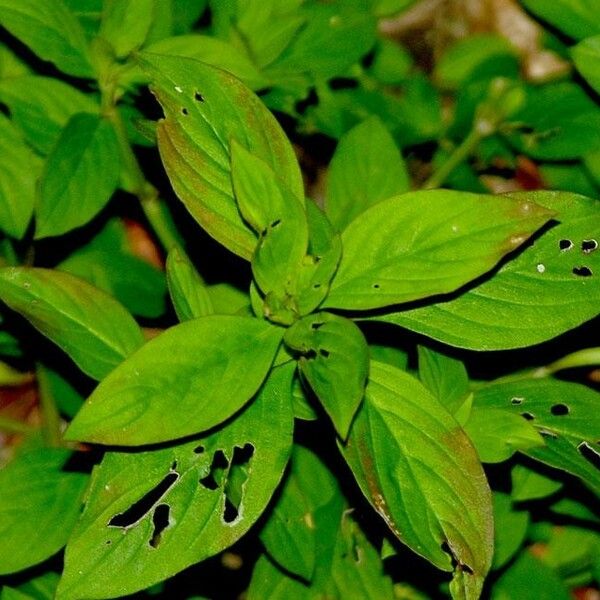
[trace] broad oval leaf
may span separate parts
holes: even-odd
[[[233,194],[230,169],[230,142],[233,137],[248,150],[267,163],[281,178],[298,198],[303,199],[303,184],[298,164],[291,145],[274,117],[257,97],[232,75],[193,59],[144,53],[141,63],[151,78],[151,88],[158,99],[165,113],[165,118],[159,122],[157,131],[159,151],[168,175],[175,191],[192,215],[208,233],[233,252],[247,259],[251,257],[256,244],[256,237],[243,221],[237,208]]]
[[[491,269],[507,254],[519,246],[551,217],[552,212],[527,200],[518,200],[446,190],[411,192],[377,203],[349,225],[342,234],[343,256],[324,306],[345,309],[367,310],[412,301],[453,291]]]
[[[72,453],[66,449],[41,448],[33,450],[23,450],[6,466],[0,470],[0,569],[0,575],[16,572],[40,563],[60,550],[65,544],[80,514],[80,503],[88,478],[85,474],[62,470]]]
[[[255,393],[263,381],[272,363],[282,337],[282,330],[259,319],[222,315],[199,318],[172,327],[146,344],[101,382],[68,428],[66,435],[68,439],[115,445],[139,445],[171,440],[204,431],[223,422],[241,408]]]
[[[47,160],[44,173],[40,182],[40,193],[39,202],[36,208],[36,231],[35,235],[37,239],[62,234],[87,223],[101,211],[110,199],[117,186],[119,178],[119,148],[115,132],[110,122],[95,115],[80,113],[71,118],[53,149]]]
[[[465,599],[479,598],[484,578],[490,567],[493,551],[493,523],[490,491],[474,448],[456,421],[421,383],[406,373],[383,363],[371,362],[369,379],[363,404],[353,424],[347,445],[341,449],[363,492],[397,537],[440,569],[452,571],[452,559],[442,548],[446,544],[457,565],[452,586],[455,595],[460,592]]]
[[[405,164],[392,136],[378,117],[371,117],[355,127],[341,138],[331,162],[327,180],[327,192],[325,204],[326,212],[336,230],[343,230],[350,222],[367,209],[378,202],[408,191],[411,186]]]
[[[138,325],[128,312],[111,296],[78,278],[60,271],[38,268],[10,267],[0,269],[0,299],[25,318],[42,333],[63,349],[84,372],[95,379],[100,379],[105,376],[143,343],[143,335]]]
[[[304,317],[287,330],[284,340],[291,349],[300,354],[298,361],[300,371],[307,381],[328,414],[341,438],[346,439],[350,426],[363,398],[369,365],[369,351],[366,340],[358,327],[351,320],[329,313],[323,312]]]
[[[41,58],[54,63],[59,69],[68,74],[79,77],[94,77],[84,32],[77,20],[61,0],[53,0],[49,2],[42,0],[0,0],[0,24],[22,42],[28,46]]]
[[[548,231],[517,257],[505,265],[491,278],[456,297],[420,308],[376,317],[381,320],[399,325],[454,346],[478,350],[499,350],[529,346],[552,338],[581,324],[597,315],[600,302],[600,251],[594,250],[599,242],[600,218],[596,201],[572,194],[557,192],[536,192],[520,195],[557,212],[560,223]]]
[[[121,597],[152,585],[227,548],[245,534],[263,512],[283,474],[292,446],[293,419],[291,405],[291,380],[294,367],[290,364],[272,372],[254,401],[230,423],[208,436],[164,449],[135,453],[109,452],[93,473],[86,506],[67,548],[65,570],[58,592],[59,599]]]

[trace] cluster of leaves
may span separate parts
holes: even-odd
[[[411,0],[263,1],[103,0],[0,0],[0,25],[6,29],[0,56],[0,214],[1,384],[15,387],[37,384],[39,428],[0,410],[0,428],[23,439],[8,451],[0,476],[0,570],[3,598],[111,598],[131,594],[171,597],[191,565],[194,583],[180,597],[233,597],[227,573],[211,593],[217,554],[229,565],[236,555],[222,553],[248,533],[256,541],[243,557],[252,574],[239,584],[249,598],[419,598],[427,595],[476,600],[484,590],[494,598],[569,598],[569,587],[593,584],[600,577],[600,518],[589,499],[600,493],[598,392],[576,380],[555,377],[565,369],[598,365],[600,350],[584,346],[600,300],[597,196],[600,174],[600,51],[600,2],[524,0],[525,7],[554,29],[546,31],[548,50],[573,61],[586,83],[570,72],[536,85],[521,77],[518,53],[504,38],[490,34],[468,37],[449,48],[427,75],[405,49],[378,31],[380,19],[406,9]],[[295,140],[309,148],[314,135],[337,139],[322,203],[308,198],[295,149],[271,111],[281,115]],[[513,173],[526,156],[547,186],[564,190],[490,195],[483,182],[498,166]],[[141,218],[166,252],[164,269],[143,259],[131,236]],[[164,114],[157,122],[149,117],[148,84]],[[413,163],[428,163],[430,176],[419,179]],[[443,100],[455,108],[444,116]]]

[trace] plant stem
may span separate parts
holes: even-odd
[[[32,426],[22,421],[10,418],[11,417],[0,416],[0,431],[8,432],[12,434],[27,434],[35,431],[35,427]]]
[[[53,396],[45,369],[39,364],[36,369],[40,402],[43,420],[43,425],[42,429],[45,442],[49,447],[60,447],[62,443],[61,421],[59,412]]]

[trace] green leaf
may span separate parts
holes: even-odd
[[[71,118],[48,158],[40,184],[40,200],[36,210],[36,239],[62,234],[87,223],[103,209],[110,199],[118,184],[120,167],[119,160],[119,147],[115,133],[110,122],[94,115],[80,113]]]
[[[170,295],[177,315],[181,322],[195,318],[207,316],[215,313],[208,288],[183,250],[175,245],[169,252],[166,263],[166,272]]]
[[[456,421],[420,382],[404,372],[383,363],[372,362],[364,402],[352,426],[347,446],[341,449],[364,494],[397,537],[412,549],[442,570],[451,571],[454,559],[456,566],[452,588],[454,597],[478,598],[485,577],[490,567],[493,550],[493,531],[491,497],[484,474],[474,449]],[[453,559],[441,548],[445,544]]]
[[[57,408],[61,413],[72,419],[81,407],[84,401],[83,396],[73,387],[72,383],[56,371],[50,368],[44,366],[38,365],[37,372],[41,372],[44,379],[45,388],[45,393],[51,397]]]
[[[124,58],[132,52],[142,46],[147,36],[154,18],[155,0],[103,0],[103,6],[102,17],[99,35],[111,44],[117,58]]]
[[[203,438],[162,449],[135,453],[109,452],[93,473],[87,504],[67,547],[65,571],[58,592],[57,598],[121,597],[145,588],[225,549],[245,534],[263,512],[283,474],[292,445],[291,379],[294,367],[290,365],[273,371],[255,400],[226,426]],[[146,500],[131,511],[142,498]]]
[[[504,566],[517,552],[525,540],[529,523],[529,512],[521,510],[515,510],[510,496],[495,491],[493,495],[495,546],[492,569],[497,570]]]
[[[37,564],[53,555],[64,546],[80,513],[80,502],[88,477],[80,473],[62,470],[72,453],[65,449],[41,448],[34,450],[23,450],[6,466],[0,472],[0,563],[0,575],[16,572]]]
[[[79,77],[94,77],[84,33],[75,16],[68,10],[61,0],[53,0],[49,2],[42,0],[20,0],[16,3],[12,0],[0,0],[0,24],[37,54],[40,58],[53,62],[62,72]]]
[[[228,283],[213,284],[208,286],[208,292],[215,314],[228,314],[251,315],[250,301],[249,294]]]
[[[548,497],[558,491],[562,486],[562,482],[546,476],[527,466],[518,463],[511,469],[511,496],[514,502],[524,502]]]
[[[171,440],[207,430],[223,422],[241,408],[255,393],[265,378],[281,341],[282,330],[258,319],[232,316],[209,316],[185,322],[170,328],[146,344],[101,382],[67,430],[66,438],[115,445],[139,445]]]
[[[25,75],[0,82],[0,101],[8,106],[13,121],[22,131],[27,142],[35,149],[44,155],[49,153],[60,136],[63,128],[71,117],[80,112],[98,114],[99,105],[93,96],[85,94],[58,79],[33,75]]]
[[[519,416],[497,409],[479,407],[475,404],[464,427],[465,431],[473,443],[482,462],[487,463],[496,463],[504,461],[511,457],[516,452],[544,445],[544,440],[538,431],[528,422]]]
[[[282,568],[309,581],[312,579],[316,563],[317,532],[315,528],[315,512],[329,503],[335,495],[339,494],[337,482],[331,473],[312,452],[295,444],[291,460],[291,469],[283,484],[280,494],[260,534],[260,538],[270,555]]]
[[[416,1],[414,0],[374,0],[373,3],[375,10],[375,14],[379,17],[391,16],[407,9]]]
[[[98,31],[102,14],[102,8],[103,0],[63,0],[63,3],[78,20],[86,35],[89,39],[93,39],[96,35]]]
[[[571,54],[578,70],[593,88],[600,94],[600,35],[595,36],[584,40],[571,49]]]
[[[369,71],[377,81],[387,85],[395,85],[403,82],[409,77],[413,64],[413,60],[410,53],[398,42],[384,38],[378,41],[374,58]]]
[[[580,39],[600,33],[600,24],[598,20],[598,15],[600,11],[600,0],[554,0],[550,2],[543,0],[521,0],[526,8],[540,18],[575,39]]]
[[[31,322],[33,326],[63,349],[85,373],[96,379],[101,379],[143,343],[143,337],[139,327],[128,312],[110,296],[76,277],[53,270],[23,267],[0,268],[0,299]]]
[[[239,48],[226,41],[205,35],[190,34],[162,39],[147,47],[146,51],[150,53],[185,57],[198,60],[231,73],[237,77],[252,90],[256,90],[267,87],[269,82],[257,68],[243,48]]]
[[[382,316],[376,319],[400,325],[451,345],[478,350],[498,350],[529,346],[552,338],[579,325],[597,315],[600,298],[600,252],[582,252],[582,242],[597,239],[600,222],[596,201],[565,193],[547,192],[536,192],[531,194],[518,194],[521,199],[530,198],[537,203],[557,212],[559,222],[514,259],[502,267],[492,278],[452,299],[409,311]],[[586,277],[582,267],[590,268],[592,275]]]
[[[327,195],[325,204],[326,212],[336,230],[342,230],[359,215],[378,202],[409,190],[410,184],[405,164],[392,137],[381,121],[376,117],[371,117],[354,128],[341,138],[331,162],[328,178]]]
[[[359,328],[348,319],[330,313],[322,312],[302,318],[286,331],[284,341],[294,351],[300,354],[298,363],[301,374],[307,381],[330,417],[340,437],[346,439],[353,419],[362,401],[369,368],[369,350],[365,339]]]
[[[255,236],[242,220],[234,200],[230,171],[230,142],[233,138],[272,168],[298,198],[303,199],[303,184],[298,164],[290,143],[272,115],[260,100],[238,80],[229,74],[192,59],[153,55],[145,53],[141,64],[151,77],[153,90],[165,112],[165,119],[159,122],[157,131],[159,148],[162,160],[175,191],[192,215],[208,233],[233,252],[247,259],[251,257],[256,244]]]
[[[4,115],[0,113],[0,228],[5,233],[20,240],[24,235],[32,217],[36,194],[36,179],[42,168],[39,160],[25,143],[20,133],[15,127]]]
[[[364,310],[387,306],[451,292],[493,268],[503,256],[515,249],[550,218],[552,212],[529,201],[472,194],[447,190],[413,192],[394,197],[374,205],[348,226],[342,234],[343,256],[324,306],[329,307]]]

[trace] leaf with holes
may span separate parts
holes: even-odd
[[[170,328],[146,344],[100,383],[65,433],[68,439],[118,445],[139,445],[171,440],[204,431],[223,422],[246,404],[259,388],[272,364],[283,334],[281,329],[258,319],[223,315],[194,319]]]
[[[0,575],[16,572],[40,563],[60,550],[65,544],[80,514],[80,502],[88,479],[87,475],[63,469],[73,452],[63,449],[41,448],[32,450],[23,449],[11,462],[0,470],[0,558]]]
[[[481,465],[469,440],[455,420],[421,383],[406,373],[383,363],[371,362],[370,373],[363,404],[353,424],[347,445],[341,449],[362,491],[396,536],[416,552],[442,570],[451,571],[456,562],[451,588],[454,598],[477,599],[493,558],[493,526],[491,496]]]
[[[497,350],[523,347],[547,340],[576,327],[597,315],[600,302],[600,254],[598,250],[600,219],[596,201],[572,194],[560,192],[536,192],[515,195],[522,200],[530,199],[558,213],[558,223],[515,258],[503,266],[493,277],[453,298],[415,309],[374,317],[429,336],[450,345],[477,350]]]
[[[406,167],[392,136],[377,117],[372,117],[358,125],[341,138],[332,159],[328,176],[326,201],[325,202],[326,212],[336,230],[343,230],[350,222],[367,209],[378,202],[409,190],[410,186]]]
[[[169,252],[166,263],[166,273],[169,290],[175,311],[180,321],[184,321],[213,314],[214,311],[208,288],[183,250],[175,245]]]
[[[580,384],[551,379],[525,379],[513,382],[493,382],[481,388],[475,393],[474,408],[501,410],[528,420],[544,437],[546,443],[544,447],[534,447],[524,450],[526,454],[540,461],[570,472],[582,478],[587,484],[596,489],[600,483],[600,447],[598,437],[600,430],[600,414],[598,410],[599,394]]]
[[[49,156],[40,183],[40,197],[35,211],[36,217],[36,239],[60,235],[87,223],[103,209],[110,199],[118,184],[120,167],[118,141],[114,130],[110,122],[95,115],[80,113],[71,118]]]
[[[142,331],[130,314],[112,297],[81,279],[56,270],[22,267],[0,268],[0,300],[30,321],[32,325],[64,350],[85,373],[96,379],[101,379],[133,352],[143,343]]]
[[[109,452],[93,473],[86,506],[67,547],[65,570],[58,592],[59,599],[120,597],[141,590],[225,549],[245,534],[263,512],[283,474],[292,444],[291,380],[294,366],[290,364],[273,371],[255,399],[235,420],[206,437],[166,448],[136,453]]]
[[[517,200],[445,190],[406,193],[378,203],[366,211],[342,232],[343,255],[324,306],[333,308],[367,310],[417,300],[438,294],[449,293],[493,268],[504,256],[518,247],[551,217],[552,212],[527,200]]]
[[[348,319],[329,313],[323,312],[304,317],[287,330],[284,339],[287,346],[295,353],[299,354],[298,364],[300,371],[331,418],[338,433],[342,439],[346,439],[350,426],[363,398],[369,365],[369,352],[366,340],[358,327]]]
[[[153,81],[151,87],[165,112],[165,118],[159,122],[157,131],[159,148],[162,160],[175,191],[192,215],[208,233],[233,252],[247,259],[251,257],[256,245],[256,237],[242,220],[234,200],[230,170],[230,141],[234,138],[248,150],[261,159],[280,176],[296,197],[303,201],[303,184],[298,164],[290,143],[273,116],[258,98],[238,80],[228,73],[191,59],[145,53],[140,62]]]

